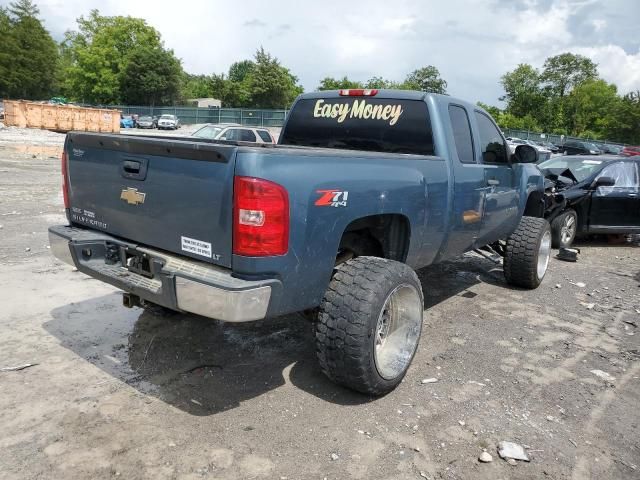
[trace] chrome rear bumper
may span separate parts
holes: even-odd
[[[76,267],[80,271],[148,301],[176,310],[184,311],[227,322],[243,322],[263,319],[267,314],[273,289],[281,287],[280,281],[274,279],[255,281],[245,280],[233,277],[230,270],[202,262],[132,244],[100,232],[68,226],[55,226],[49,228],[49,239],[52,253],[57,259]],[[150,266],[150,271],[141,274],[126,266],[127,259],[132,255],[142,255]]]

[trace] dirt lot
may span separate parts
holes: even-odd
[[[54,260],[47,248],[46,226],[63,222],[58,160],[47,151],[27,151],[21,132],[0,132],[0,368],[30,363],[38,365],[19,371],[0,372],[0,479],[248,479],[357,479],[640,478],[640,333],[640,251],[637,246],[584,242],[578,264],[552,260],[547,278],[536,292],[508,288],[497,265],[476,255],[419,271],[426,299],[421,347],[405,380],[396,391],[381,399],[370,399],[335,386],[322,376],[315,361],[310,325],[297,314],[252,324],[227,325],[190,315],[122,308],[119,292]],[[499,458],[495,446],[504,439],[526,446],[532,461],[512,465]],[[53,136],[28,143],[60,148],[62,138]],[[484,447],[493,457],[491,464],[477,462]]]

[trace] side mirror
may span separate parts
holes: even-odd
[[[615,185],[615,179],[611,177],[599,177],[592,183],[592,187],[593,189],[597,189],[599,187],[611,187]]]
[[[518,145],[512,157],[512,161],[516,163],[536,163],[538,159],[538,154],[537,150],[533,147],[529,145]]]

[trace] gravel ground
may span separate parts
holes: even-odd
[[[403,383],[385,398],[371,399],[337,387],[323,377],[315,361],[310,325],[297,314],[249,324],[227,325],[192,315],[123,308],[118,290],[79,273],[53,259],[47,247],[46,227],[63,221],[58,160],[17,150],[4,130],[0,132],[0,367],[36,363],[25,370],[0,372],[0,479],[245,479],[249,478],[312,479],[481,479],[518,478],[535,479],[640,478],[639,398],[640,356],[637,327],[640,322],[640,257],[637,245],[584,242],[577,264],[552,260],[544,284],[536,292],[508,288],[497,265],[474,255],[419,271],[425,295],[424,329],[419,351]],[[524,446],[532,460],[511,465],[498,456],[496,445],[505,439]],[[477,461],[484,448],[494,458],[490,464]],[[56,147],[63,140],[45,135]]]

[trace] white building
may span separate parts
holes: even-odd
[[[213,98],[199,98],[195,99],[190,99],[187,101],[200,108],[221,108],[221,100]]]

